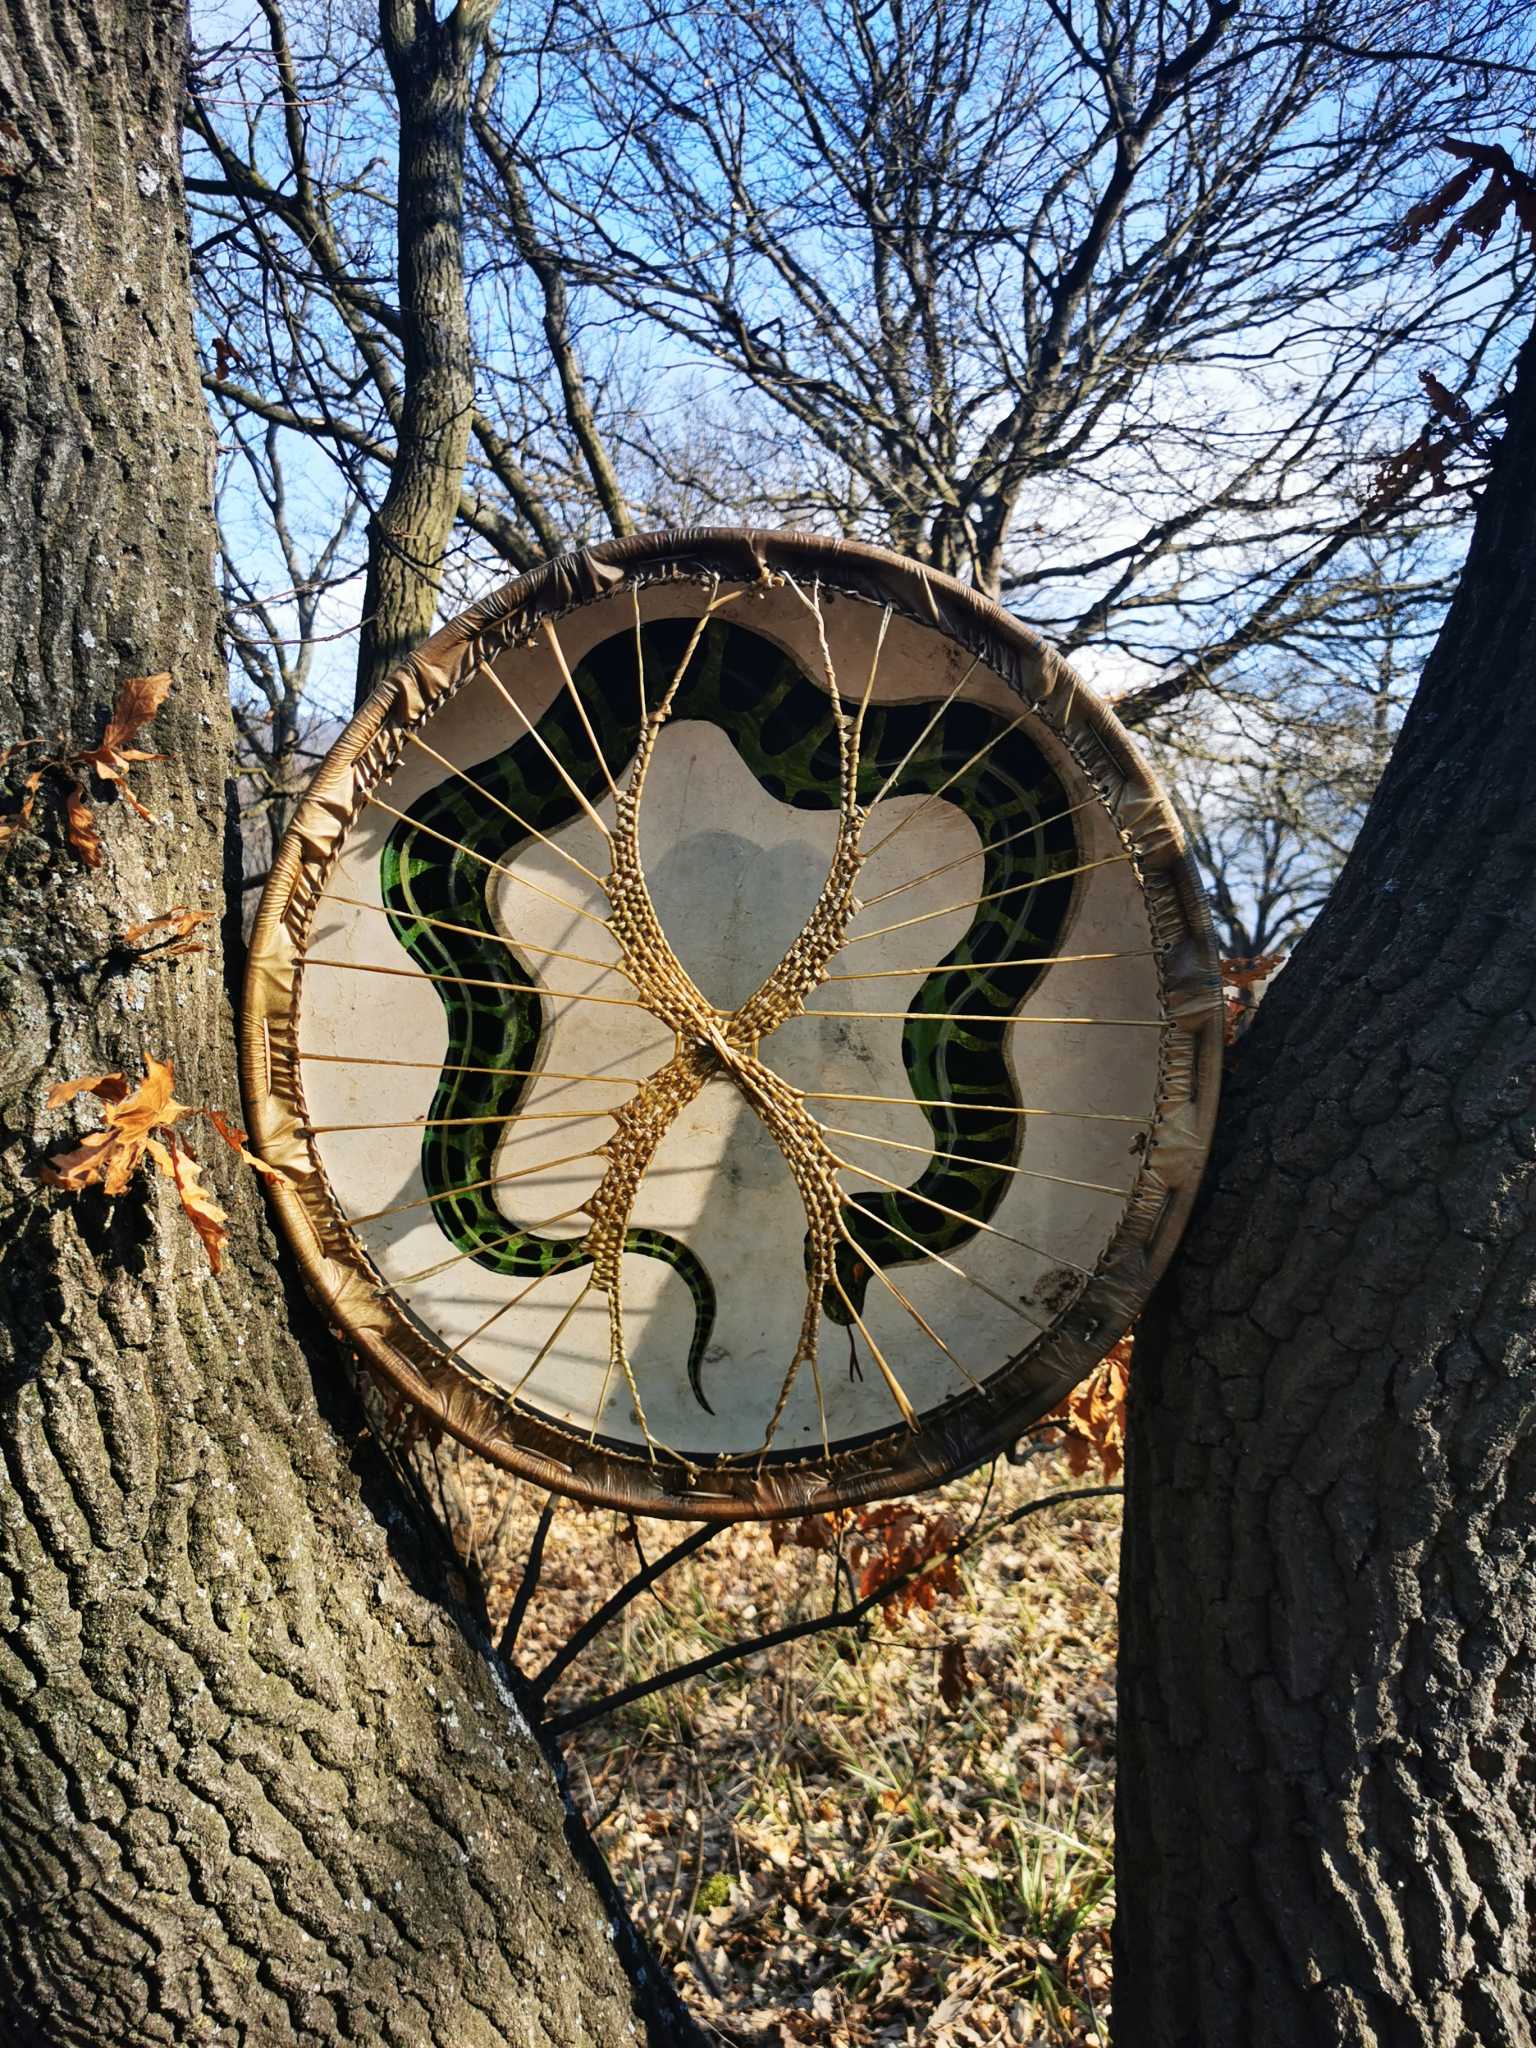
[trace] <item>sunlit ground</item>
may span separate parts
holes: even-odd
[[[846,1630],[814,1637],[637,1702],[567,1737],[573,1787],[639,1917],[706,2025],[725,2043],[1106,2043],[1114,1723],[1114,1595],[1120,1504],[1114,1499],[1048,1510],[1003,1533],[963,1563],[957,1590],[890,1622],[877,1611],[862,1640]],[[829,1605],[830,1557],[787,1544],[775,1558],[768,1529],[740,1526],[676,1569],[593,1645],[557,1688],[554,1711]],[[551,1532],[540,1593],[523,1627],[518,1657],[535,1670],[594,1606],[636,1568],[629,1523],[616,1516],[561,1508]],[[1075,1482],[1055,1456],[993,1474],[988,1516]],[[517,1497],[496,1542],[499,1607],[505,1611],[542,1500],[530,1492]],[[964,1523],[979,1510],[988,1481],[980,1474],[946,1493],[940,1505]],[[638,1533],[651,1558],[678,1538],[678,1526],[643,1523]],[[948,1643],[965,1649],[963,1683]]]

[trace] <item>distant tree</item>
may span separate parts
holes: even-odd
[[[1214,688],[1145,718],[1138,731],[1165,779],[1205,877],[1222,952],[1238,960],[1286,954],[1321,908],[1356,835],[1387,760],[1422,664],[1456,583],[1440,536],[1409,531],[1365,541],[1350,590],[1335,589],[1328,617],[1261,661],[1240,688]]]
[[[699,10],[632,0],[560,0],[547,17],[511,11],[500,81],[476,101],[484,164],[469,186],[491,257],[507,164],[595,322],[612,321],[668,361],[652,444],[662,460],[678,370],[731,398],[775,516],[878,540],[1000,594],[1069,653],[1109,651],[1180,694],[1316,630],[1361,572],[1375,459],[1416,432],[1421,366],[1485,403],[1531,280],[1526,257],[1465,245],[1412,306],[1403,304],[1387,243],[1446,131],[1489,135],[1521,113],[1531,38],[1521,10],[1485,6],[1459,19],[1413,0],[1315,0],[1274,11],[1201,0],[1079,9],[1050,0],[916,0],[916,4],[773,9],[727,0]],[[1391,504],[1396,520],[1423,510],[1428,478]]]
[[[1314,0],[1278,12],[1193,0],[1075,12],[1050,0],[917,0],[917,5],[765,10],[738,0],[675,9],[625,0],[507,0],[476,45],[452,43],[454,147],[467,91],[468,155],[434,202],[433,287],[394,289],[395,257],[420,226],[381,174],[416,121],[409,92],[349,16],[262,0],[259,29],[201,54],[191,104],[210,389],[226,402],[315,438],[371,507],[397,486],[412,369],[447,342],[423,316],[438,289],[467,294],[467,350],[448,410],[469,451],[455,499],[461,545],[515,569],[570,542],[674,517],[769,519],[877,539],[992,589],[1112,683],[1157,685],[1123,707],[1133,722],[1217,681],[1260,683],[1269,658],[1337,625],[1375,564],[1370,538],[1402,524],[1456,534],[1466,505],[1427,471],[1389,500],[1372,502],[1377,471],[1423,424],[1422,369],[1479,413],[1492,404],[1532,284],[1529,258],[1467,237],[1427,289],[1405,305],[1386,243],[1448,132],[1490,138],[1521,117],[1532,40],[1524,8],[1495,0],[1451,17],[1430,0]]]
[[[329,533],[313,538],[294,516],[280,428],[226,412],[223,422],[226,439],[215,494],[224,636],[232,654],[231,691],[240,793],[240,822],[247,891],[265,878],[304,787],[339,729],[335,705],[317,701],[316,674],[326,643],[327,600],[358,572],[348,555],[360,508],[355,498],[345,499]],[[255,502],[264,531],[253,538],[248,516]],[[268,536],[275,550],[269,566],[259,542]]]

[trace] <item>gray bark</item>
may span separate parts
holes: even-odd
[[[210,442],[192,343],[178,140],[185,23],[176,0],[6,0],[0,11],[0,577],[0,741],[59,734],[89,745],[125,676],[170,667],[175,689],[146,738],[167,757],[135,772],[153,819],[103,801],[104,866],[76,863],[49,816],[11,852],[0,890],[0,1837],[0,2041],[28,2044],[362,2044],[605,2048],[634,2038],[631,2000],[602,1911],[567,1846],[551,1774],[503,1687],[441,1600],[443,1561],[405,1520],[327,1344],[285,1294],[254,1179],[214,1142],[200,1150],[233,1223],[225,1271],[216,1279],[166,1187],[141,1176],[116,1203],[42,1189],[35,1166],[93,1121],[89,1109],[40,1114],[50,1081],[173,1057],[180,1099],[235,1110],[231,1023],[218,950],[154,968],[127,966],[114,935],[177,902],[218,906],[232,744],[211,565]]]
[[[430,0],[380,0],[381,40],[398,101],[397,244],[404,388],[388,491],[369,525],[369,554],[357,680],[359,705],[431,631],[437,607],[443,562],[458,512],[474,409],[474,379],[463,266],[464,153],[472,66],[496,0],[457,0],[440,22]]]
[[[1536,1343],[1536,493],[1536,343],[1528,346],[1458,593],[1372,811],[1335,893],[1237,1051],[1212,1171],[1185,1249],[1137,1344],[1123,1569],[1116,2038],[1126,2048],[1298,2048],[1521,2048],[1535,2039],[1536,1722]]]

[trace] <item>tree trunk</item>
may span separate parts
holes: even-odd
[[[380,0],[381,39],[398,102],[397,249],[404,388],[388,491],[368,525],[369,550],[356,688],[358,706],[432,631],[442,586],[442,567],[459,509],[474,408],[474,380],[463,264],[464,159],[471,65],[497,0],[456,0],[440,23],[429,0]]]
[[[1531,1909],[1536,1890],[1536,1584],[1532,1578],[1536,1484],[1536,1214],[1536,344],[1529,343],[1458,593],[1362,836],[1330,901],[1239,1048],[1207,1189],[1181,1258],[1137,1341],[1123,1566],[1116,2035],[1123,2048],[1284,2048],[1335,2043],[1377,2048],[1515,2048],[1536,2038]]]
[[[567,1846],[552,1777],[503,1686],[437,1599],[443,1562],[406,1521],[329,1350],[285,1299],[255,1180],[226,1153],[206,1164],[232,1219],[226,1269],[216,1279],[165,1184],[140,1175],[116,1202],[41,1189],[35,1168],[93,1120],[80,1106],[39,1115],[50,1081],[172,1057],[180,1099],[235,1110],[233,1041],[218,949],[158,966],[131,966],[116,934],[177,902],[217,908],[232,754],[211,567],[210,442],[192,344],[178,139],[185,22],[176,0],[5,0],[0,15],[0,662],[11,681],[0,736],[91,744],[124,676],[170,667],[176,686],[145,738],[167,757],[133,771],[152,817],[103,801],[104,865],[80,866],[47,816],[12,847],[0,894],[0,1106],[0,1616],[0,2039],[9,2044],[364,2044],[602,2048],[634,2039],[632,2005],[605,1915]]]

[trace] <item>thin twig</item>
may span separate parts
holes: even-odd
[[[549,1719],[544,1725],[549,1736],[560,1737],[654,1693],[728,1664],[834,1628],[855,1625],[913,1578],[959,1556],[1033,1514],[1052,1507],[1122,1495],[1124,1487],[1113,1485],[1063,1491],[1028,1502],[981,1530],[976,1526],[942,1551],[896,1575],[847,1608],[818,1615],[736,1642],[614,1692],[591,1699]],[[542,1698],[548,1688],[541,1683],[537,1690]]]
[[[498,1656],[510,1663],[525,1618],[540,1581],[544,1551],[557,1506],[557,1496],[551,1491],[540,1514],[531,1542],[517,1593],[498,1646]]]
[[[707,1545],[723,1529],[723,1523],[702,1524],[630,1578],[574,1632],[537,1675],[527,1682],[534,1698],[542,1700],[559,1677],[580,1654],[622,1611],[674,1566]]]

